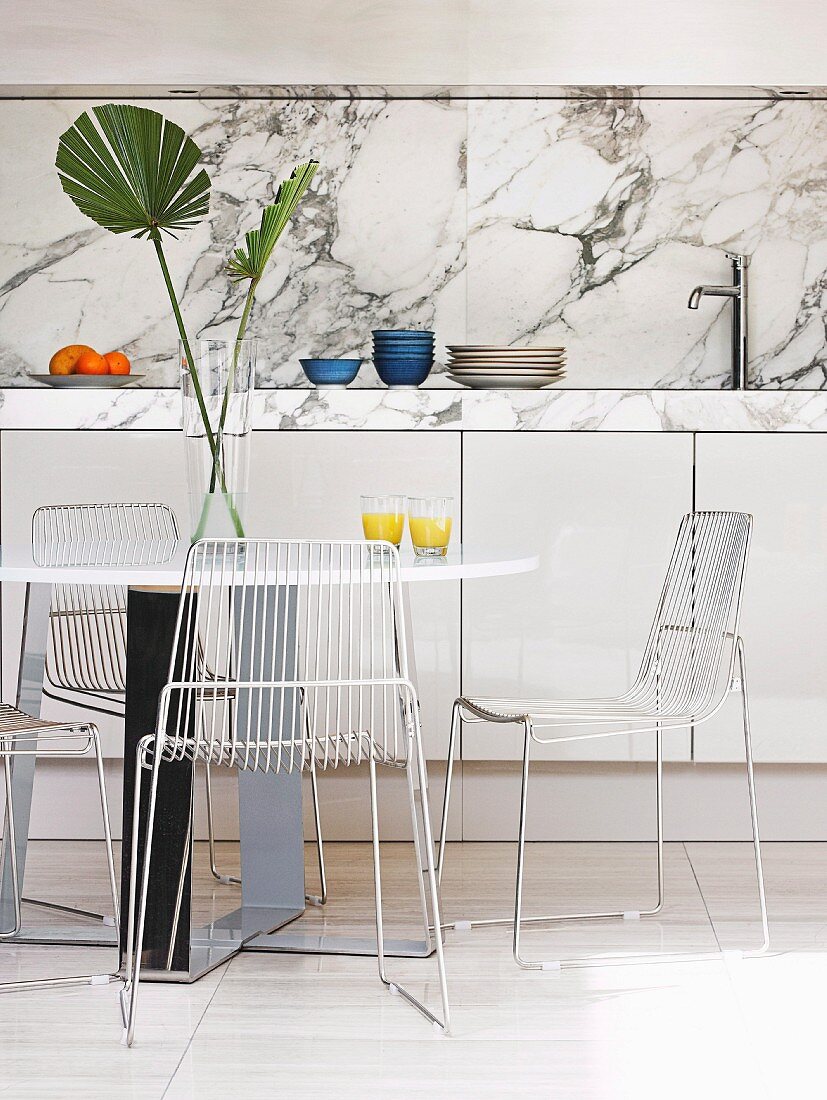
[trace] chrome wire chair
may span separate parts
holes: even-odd
[[[82,695],[87,708],[122,717],[126,684],[126,589],[120,585],[80,584],[58,584],[53,586],[46,667],[47,688],[43,693],[59,701],[77,705],[77,700],[65,694]],[[178,543],[178,526],[173,512],[167,505],[154,503],[110,503],[104,504],[43,506],[35,510],[32,521],[32,540],[36,558],[42,563],[94,565],[160,561]]]
[[[14,920],[12,927],[0,930],[0,941],[13,939],[22,929],[21,885],[18,873],[12,779],[12,764],[15,757],[32,756],[39,758],[78,758],[93,753],[96,761],[106,852],[108,874],[114,913],[113,922],[117,932],[119,909],[113,852],[100,742],[97,728],[91,723],[59,723],[35,719],[10,705],[0,703],[0,758],[3,762],[5,785],[5,813],[2,846],[0,853],[0,879],[4,877],[7,860],[12,893]],[[119,976],[117,972],[109,974],[82,975],[0,983],[0,992],[68,985],[103,984],[117,980]],[[71,907],[53,906],[65,910]]]
[[[556,970],[561,967],[598,965],[612,960],[610,956],[547,962],[525,959],[521,952],[521,930],[524,925],[588,919],[615,918],[635,919],[660,913],[664,900],[662,772],[664,731],[694,727],[713,718],[733,691],[741,695],[746,768],[762,934],[761,954],[770,946],[753,768],[744,643],[739,631],[743,584],[751,537],[752,516],[731,512],[693,512],[683,517],[637,677],[629,690],[620,696],[593,699],[541,700],[459,697],[453,707],[437,873],[442,876],[453,761],[459,722],[488,722],[519,725],[524,735],[514,918],[454,922],[453,927],[463,931],[480,925],[513,925],[513,955],[520,968]],[[650,732],[656,736],[657,903],[647,909],[523,917],[522,906],[529,765],[532,745]],[[566,730],[570,732],[540,736],[538,729]]]
[[[398,554],[388,543],[254,540],[203,540],[190,549],[183,579],[169,679],[161,694],[156,731],[139,742],[124,991],[121,1000],[126,1045],[133,1041],[140,977],[158,776],[165,762],[189,760],[264,772],[291,773],[368,764],[369,774],[379,979],[390,991],[403,997],[441,1031],[449,1030],[449,1012],[436,873],[417,694],[409,677]],[[424,929],[434,927],[442,1019],[386,974],[376,774],[378,764],[406,771],[411,796],[417,775],[421,789],[421,820],[413,822],[418,884]],[[149,782],[143,861],[139,871],[139,819],[142,785]]]
[[[76,705],[81,695],[84,708],[123,718],[126,683],[126,588],[118,585],[62,584],[53,586],[44,694],[55,701]],[[97,504],[40,506],[32,519],[32,542],[40,564],[111,564],[161,561],[170,556],[180,536],[174,511],[163,503],[107,503]],[[206,806],[209,864],[212,876],[223,884],[240,885],[240,878],[220,872],[217,863],[210,764],[205,765]],[[328,898],[316,779],[314,771],[311,777],[318,862],[321,884],[321,895],[307,894],[308,903],[323,905]],[[51,908],[50,904],[27,898],[26,902]],[[77,911],[97,919],[101,915]]]

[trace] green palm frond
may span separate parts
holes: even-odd
[[[318,161],[312,160],[295,167],[290,177],[279,185],[274,203],[263,209],[260,228],[249,232],[245,236],[245,246],[235,249],[228,265],[230,278],[239,281],[246,279],[257,281],[261,278],[278,239],[295,211],[318,166]]]
[[[159,241],[161,233],[187,229],[198,223],[208,213],[210,181],[205,170],[195,171],[201,157],[201,150],[181,128],[153,110],[124,104],[104,104],[80,115],[59,140],[56,163],[63,189],[86,216],[113,233],[130,233]]]

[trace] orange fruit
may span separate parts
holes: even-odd
[[[104,358],[107,362],[109,367],[109,373],[113,375],[129,375],[131,367],[130,361],[126,355],[118,351],[112,351],[104,354]]]
[[[76,364],[82,354],[89,353],[95,354],[92,348],[86,345],[78,344],[72,344],[59,349],[52,357],[49,364],[49,373],[55,375],[69,375],[76,372]]]
[[[81,354],[78,358],[75,367],[75,373],[86,375],[103,375],[109,373],[109,365],[106,359],[92,349],[88,349]]]

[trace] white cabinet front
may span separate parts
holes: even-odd
[[[463,541],[535,549],[542,557],[538,573],[464,583],[462,613],[463,691],[468,694],[543,698],[611,695],[623,691],[633,680],[648,634],[679,522],[692,505],[692,436],[679,434],[585,433],[466,433],[463,454]],[[536,756],[548,759],[651,760],[654,738],[622,736],[540,749]],[[509,760],[521,755],[521,734],[516,727],[468,724],[463,733],[464,759]],[[688,759],[689,733],[673,732],[664,746],[669,759]]]
[[[262,537],[361,538],[360,494],[398,492],[414,495],[453,495],[460,516],[460,439],[457,433],[369,432],[268,432],[254,432],[247,534]],[[190,534],[182,433],[175,431],[140,432],[4,431],[2,435],[2,539],[14,541],[29,538],[33,510],[43,504],[157,500],[171,505],[179,517],[183,538]],[[426,750],[431,758],[445,758],[451,704],[459,689],[459,582],[412,586],[411,607],[422,703]],[[3,698],[14,698],[23,607],[23,586],[6,585],[3,603]],[[120,754],[121,740],[118,721],[101,718],[107,754]],[[51,717],[66,712],[47,699],[43,714]],[[457,519],[453,538],[461,539],[461,525]]]
[[[730,509],[751,512],[755,520],[745,587],[741,629],[746,648],[754,753],[760,762],[827,762],[827,679],[824,672],[827,649],[827,435],[731,434],[698,435],[696,459],[696,502],[699,509]],[[737,695],[716,718],[695,730],[694,755],[698,761],[741,761],[745,750]]]

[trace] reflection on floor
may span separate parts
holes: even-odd
[[[775,843],[764,847],[773,945],[769,957],[741,960],[730,948],[748,948],[760,939],[750,845],[697,843],[667,845],[665,909],[660,916],[636,922],[611,921],[533,929],[526,934],[526,953],[548,960],[592,952],[725,951],[712,961],[657,964],[645,960],[553,973],[523,973],[511,961],[509,931],[503,927],[447,933],[447,956],[453,1003],[453,1038],[439,1038],[409,1006],[382,990],[371,958],[244,954],[192,986],[146,985],[134,1049],[122,1048],[115,986],[4,995],[0,1000],[0,1093],[15,1098],[151,1098],[215,1100],[311,1096],[378,1098],[422,1096],[455,1100],[510,1097],[581,1098],[777,1098],[823,1096],[823,992],[827,979],[827,845]],[[605,905],[608,897],[622,909],[645,908],[655,889],[652,845],[590,844],[531,844],[528,855],[526,913]],[[466,843],[450,849],[444,888],[445,915],[452,920],[501,915],[512,905],[514,846]],[[31,847],[26,893],[95,908],[106,904],[101,850],[97,844],[37,843]],[[331,900],[325,912],[310,911],[303,922],[345,932],[372,920],[372,870],[368,844],[329,845]],[[109,968],[112,952],[0,945],[0,980]],[[417,892],[408,845],[384,846],[390,934],[413,931]],[[238,889],[217,884],[208,874],[204,846],[198,846],[197,907],[201,918],[233,908]],[[437,1005],[434,961],[391,960],[390,973]],[[220,845],[221,870],[238,870],[237,845]],[[308,847],[308,885],[314,889],[313,849]],[[27,920],[43,922],[43,911],[27,908]]]

